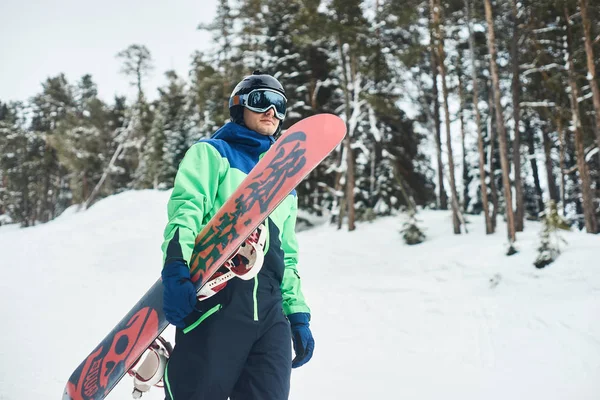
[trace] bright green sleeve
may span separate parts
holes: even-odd
[[[284,313],[288,315],[299,312],[310,313],[310,310],[302,293],[300,276],[297,269],[299,250],[295,230],[297,215],[297,197],[294,197],[294,202],[290,214],[284,223],[282,235],[282,248],[284,252],[284,257],[285,269],[281,288],[283,299],[283,305]]]
[[[164,241],[162,246],[163,256],[163,262],[169,258],[182,258],[187,262],[189,262],[197,235],[205,225],[204,217],[213,208],[220,182],[225,172],[226,162],[212,145],[204,142],[198,142],[188,149],[179,167],[174,183],[172,193],[167,206],[168,222],[164,231]],[[169,246],[169,242],[173,239],[177,230],[179,246]],[[173,248],[180,248],[182,253],[168,254],[167,248],[171,252]]]

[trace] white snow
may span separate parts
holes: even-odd
[[[597,399],[600,392],[600,237],[572,231],[563,234],[569,243],[557,261],[542,271],[533,267],[541,225],[526,221],[526,232],[517,234],[520,253],[511,257],[504,256],[506,230],[500,219],[497,234],[483,235],[483,218],[470,216],[470,235],[454,236],[449,212],[423,211],[418,216],[428,237],[425,243],[411,247],[404,245],[400,237],[401,217],[391,217],[359,225],[355,232],[337,231],[334,226],[324,225],[298,233],[301,248],[300,271],[305,292],[313,311],[311,327],[317,344],[312,362],[292,372],[292,399],[451,399],[470,400],[543,399]],[[50,223],[28,229],[0,226],[0,260],[3,267],[0,283],[0,310],[2,321],[0,355],[0,400],[60,399],[68,376],[158,277],[161,266],[160,246],[166,217],[165,208],[169,192],[141,191],[124,193],[104,199],[84,212],[70,212]],[[107,399],[130,399],[131,379],[126,376]],[[142,399],[164,399],[161,389],[154,389]]]

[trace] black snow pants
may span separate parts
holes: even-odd
[[[246,281],[235,279],[229,281],[225,289],[203,302],[203,313],[199,319],[184,330],[177,329],[175,346],[165,373],[165,392],[167,400],[270,400],[286,400],[289,396],[291,368],[291,335],[289,323],[282,309],[282,298],[279,282],[264,276],[261,271],[255,280]]]

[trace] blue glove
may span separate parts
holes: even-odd
[[[190,278],[190,271],[184,260],[178,259],[170,262],[164,266],[161,276],[164,289],[163,296],[163,307],[167,321],[179,328],[183,329],[186,325],[185,319],[195,310],[195,307],[198,302],[195,288]]]
[[[290,322],[292,334],[293,346],[295,354],[296,355],[292,362],[292,368],[297,368],[307,363],[312,358],[314,347],[314,340],[310,328],[309,329],[310,314],[306,313],[296,313],[288,315],[288,319]]]

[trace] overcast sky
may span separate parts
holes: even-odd
[[[155,68],[145,88],[148,98],[156,98],[156,88],[165,82],[164,72],[172,68],[184,77],[188,74],[192,51],[205,49],[210,46],[211,35],[196,29],[200,22],[211,22],[215,13],[216,0],[177,0],[172,2],[161,0],[0,0],[0,101],[25,100],[41,91],[41,83],[48,77],[64,72],[71,83],[75,83],[83,74],[90,73],[97,84],[100,97],[111,103],[115,94],[132,94],[127,78],[120,73],[120,61],[115,58],[116,53],[132,44],[144,44],[153,56]]]

